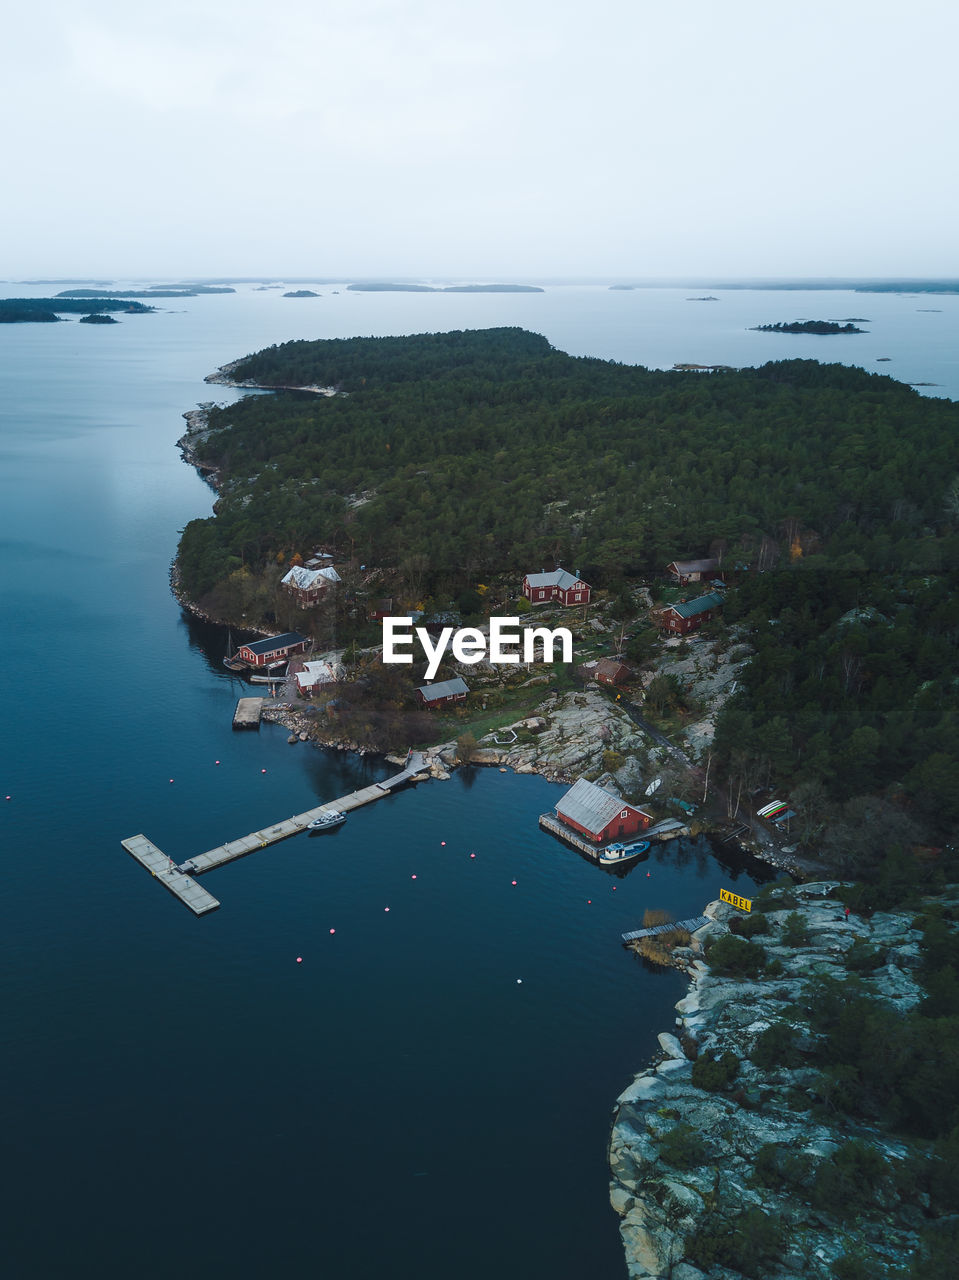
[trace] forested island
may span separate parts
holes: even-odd
[[[5,301],[0,301],[0,323],[55,323],[60,321],[61,317],[49,310],[26,307],[8,306]]]
[[[311,290],[307,289],[300,289],[286,292],[281,295],[286,298],[316,298],[322,296]]]
[[[102,325],[110,325],[119,323],[114,317],[103,313],[92,313],[81,317],[79,323]]]
[[[959,405],[922,397],[893,379],[844,366],[792,360],[734,372],[688,373],[653,371],[559,353],[542,337],[517,328],[408,337],[292,342],[254,354],[232,368],[236,381],[336,387],[331,397],[282,392],[210,410],[207,430],[194,444],[196,460],[221,478],[216,516],[187,524],[177,558],[184,591],[195,601],[220,593],[235,574],[259,570],[321,542],[348,559],[389,571],[415,597],[448,598],[497,574],[521,575],[549,564],[575,565],[588,581],[616,592],[628,581],[659,574],[680,548],[718,552],[733,565],[740,583],[725,605],[725,621],[747,631],[756,655],[717,724],[714,751],[741,791],[773,777],[807,789],[810,797],[842,805],[868,793],[909,799],[909,821],[940,838],[959,817],[959,664],[959,487],[955,459]]]
[[[180,285],[168,286],[164,285],[138,290],[98,290],[87,288],[75,288],[62,291],[55,296],[59,298],[95,298],[99,299],[110,298],[183,298],[209,294],[231,294],[236,292],[233,287],[198,285]]]
[[[851,323],[841,324],[832,321],[816,320],[804,320],[786,323],[782,322],[772,324],[754,326],[753,331],[799,334],[829,335],[840,334],[852,334],[868,332]]]
[[[59,296],[49,298],[12,298],[0,299],[0,323],[54,322],[59,320],[62,313],[87,315],[95,313],[120,312],[144,314],[152,312],[157,309],[129,299],[129,295],[124,295],[123,299],[99,295],[76,297],[63,297]]]
[[[542,287],[516,284],[478,284],[442,287],[411,283],[352,283],[347,286],[349,291],[362,292],[472,293],[544,293]]]

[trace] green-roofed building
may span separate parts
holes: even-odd
[[[717,609],[722,607],[724,600],[719,592],[711,592],[678,604],[667,606],[662,610],[659,621],[660,630],[671,635],[685,635],[696,629],[711,618]]]

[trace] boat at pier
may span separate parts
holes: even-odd
[[[312,835],[320,832],[330,830],[343,824],[346,820],[347,815],[341,811],[333,810],[327,810],[308,824],[307,829]]]
[[[619,866],[626,862],[637,859],[647,852],[650,846],[649,841],[640,841],[631,843],[613,843],[598,852],[597,859],[601,866]]]

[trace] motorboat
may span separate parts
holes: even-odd
[[[603,866],[619,866],[626,862],[637,859],[647,852],[650,846],[649,841],[637,841],[639,842],[625,843],[619,842],[611,844],[599,851],[597,856],[599,864]]]
[[[346,820],[347,815],[341,811],[331,810],[326,810],[308,824],[307,831],[314,834],[323,831],[330,830],[343,824]]]

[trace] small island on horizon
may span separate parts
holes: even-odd
[[[837,334],[858,334],[868,332],[850,323],[842,325],[832,321],[816,320],[802,320],[791,322],[779,322],[775,324],[760,325],[751,327],[752,331],[771,332],[793,334],[811,334],[819,336],[827,336]]]
[[[323,296],[311,290],[307,289],[298,289],[300,290],[288,291],[282,294],[283,298],[315,298]]]
[[[404,292],[427,293],[543,293],[544,289],[538,286],[515,284],[481,284],[459,285],[440,287],[414,283],[378,282],[367,283],[366,282],[347,284],[348,291],[365,292]]]

